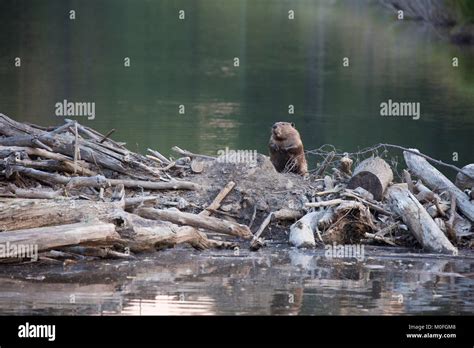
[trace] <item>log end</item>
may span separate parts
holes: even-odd
[[[352,177],[349,182],[347,187],[350,189],[355,189],[358,187],[360,187],[371,193],[376,201],[381,201],[383,196],[383,188],[379,179],[376,175],[370,172],[366,171],[362,171]]]

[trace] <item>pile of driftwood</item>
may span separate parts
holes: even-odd
[[[391,167],[381,157],[370,157],[357,164],[353,174],[350,170],[353,161],[346,156],[341,159],[339,168],[335,172],[339,178],[339,183],[335,188],[332,182],[334,177],[326,176],[324,180],[326,189],[315,194],[319,197],[327,197],[316,202],[305,203],[305,207],[320,208],[306,215],[291,227],[290,243],[297,246],[315,246],[317,241],[313,236],[313,231],[321,243],[357,243],[369,240],[377,241],[392,245],[411,246],[405,241],[400,241],[398,237],[406,237],[405,231],[410,231],[424,251],[446,253],[457,255],[457,246],[472,247],[472,224],[474,217],[473,189],[474,185],[474,164],[459,170],[455,185],[445,176],[427,161],[428,156],[421,154],[415,149],[406,149],[403,154],[409,171],[404,170],[402,175],[404,183],[393,184],[393,173]],[[412,174],[418,178],[415,183],[412,179]],[[342,173],[346,178],[341,178]]]
[[[17,122],[4,115],[0,115],[0,168],[1,172],[0,227],[0,246],[4,246],[0,256],[12,256],[5,248],[17,245],[36,245],[40,260],[53,262],[57,259],[75,260],[86,258],[131,258],[134,253],[187,242],[197,249],[213,247],[234,247],[233,243],[209,239],[199,228],[248,239],[253,236],[247,226],[211,217],[211,209],[217,209],[229,188],[225,188],[208,207],[198,214],[191,214],[141,207],[140,202],[156,199],[156,196],[126,197],[125,191],[200,190],[200,185],[194,183],[173,178],[169,173],[171,168],[179,165],[156,152],[146,157],[127,150],[123,145],[89,128],[72,121],[55,128],[46,128]],[[3,257],[3,262],[16,262],[19,258]],[[180,225],[174,224],[170,220],[176,220]]]
[[[36,245],[40,261],[69,263],[85,259],[110,258],[133,258],[135,253],[160,249],[186,243],[199,250],[210,248],[236,248],[244,243],[254,251],[265,245],[265,238],[285,240],[298,247],[309,247],[331,243],[377,243],[406,246],[417,245],[428,251],[456,254],[458,247],[472,247],[471,239],[474,205],[471,201],[474,174],[472,165],[461,170],[455,185],[429,163],[425,156],[414,150],[406,150],[404,154],[409,171],[404,171],[404,183],[395,184],[391,167],[380,157],[372,156],[353,166],[353,159],[329,153],[314,173],[305,178],[293,174],[277,173],[266,156],[259,155],[255,164],[236,164],[174,148],[181,157],[173,160],[153,150],[146,156],[129,151],[124,145],[111,139],[111,131],[105,135],[69,119],[64,125],[48,128],[17,122],[0,113],[0,262],[30,261],[20,255],[13,257],[4,253],[7,245]],[[413,181],[411,175],[417,176],[418,181]]]

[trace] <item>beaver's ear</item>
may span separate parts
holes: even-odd
[[[293,122],[291,122],[291,125],[294,129],[295,127],[295,123]]]

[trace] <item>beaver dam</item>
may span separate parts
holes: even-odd
[[[231,254],[240,249],[259,250],[269,242],[279,241],[306,248],[369,244],[382,247],[404,247],[423,252],[457,255],[460,249],[472,249],[474,210],[473,195],[474,165],[459,169],[455,184],[429,162],[437,162],[413,149],[406,149],[403,153],[407,168],[399,174],[376,150],[354,155],[320,150],[307,152],[321,157],[318,166],[307,176],[277,172],[267,156],[258,154],[253,161],[236,163],[228,153],[218,158],[192,153],[175,146],[176,158],[168,158],[149,148],[147,156],[132,152],[121,143],[111,139],[111,134],[103,134],[71,120],[57,127],[45,127],[17,122],[0,113],[0,195],[0,257],[2,263],[39,263],[68,264],[89,260],[113,258],[132,259],[141,253],[153,252],[181,244],[189,245],[189,251],[219,248]],[[35,259],[28,253],[30,246],[36,253]]]

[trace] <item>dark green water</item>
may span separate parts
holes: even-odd
[[[96,102],[95,120],[78,119],[103,132],[115,127],[114,139],[128,142],[130,148],[142,151],[149,147],[168,153],[173,144],[197,152],[212,154],[227,146],[234,149],[253,149],[266,153],[270,126],[274,121],[286,120],[295,122],[302,135],[307,150],[329,143],[349,152],[380,142],[395,143],[416,148],[450,163],[454,152],[459,152],[459,166],[473,161],[472,138],[474,126],[474,49],[466,47],[457,47],[442,41],[431,27],[418,23],[396,20],[392,14],[371,1],[262,0],[256,1],[235,0],[157,1],[133,0],[79,1],[1,0],[0,8],[0,111],[18,120],[50,125],[62,123],[61,118],[54,115],[56,103],[62,100]],[[389,100],[421,103],[421,119],[380,117],[380,103]],[[350,57],[350,67],[342,67],[342,57]],[[451,66],[453,56],[459,58],[459,69]],[[288,10],[295,10],[295,20],[288,20]],[[14,67],[14,57],[21,57],[21,67]],[[124,57],[131,57],[131,67],[124,67]],[[76,10],[76,20],[69,20],[70,9]],[[185,10],[185,20],[178,20],[179,9]],[[185,115],[179,115],[178,108],[181,104],[185,106]],[[240,67],[234,67],[233,57],[240,58]],[[290,103],[296,109],[293,115],[287,114]]]

